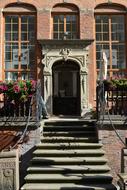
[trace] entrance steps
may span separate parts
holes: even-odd
[[[94,122],[86,121],[64,121],[66,120],[59,121],[53,120],[55,121],[45,121],[43,129],[43,133],[41,137],[41,143],[36,146],[36,149],[33,153],[33,157],[27,170],[27,175],[25,178],[26,182],[20,190],[116,190],[115,186],[112,183],[112,177],[110,173],[110,169],[107,164],[107,160],[105,157],[105,153],[102,149],[102,144],[98,143],[97,131]]]

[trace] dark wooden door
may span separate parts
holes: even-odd
[[[56,115],[80,115],[80,88],[79,84],[80,84],[79,70],[79,66],[76,64],[72,62],[67,61],[67,62],[58,63],[53,66],[53,114]]]

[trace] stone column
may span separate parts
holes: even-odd
[[[48,114],[52,114],[52,76],[50,72],[45,72],[44,75],[44,99],[48,113]]]
[[[80,75],[80,79],[81,93],[81,116],[83,116],[86,112],[87,110],[88,112],[88,86],[87,73],[82,71],[81,71]]]

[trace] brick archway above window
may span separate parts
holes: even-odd
[[[114,3],[110,4],[101,4],[97,6],[96,5],[95,12],[96,13],[124,13],[125,12],[126,14],[126,8],[124,6],[117,4],[112,4]]]
[[[79,10],[77,6],[73,4],[67,3],[63,3],[61,4],[57,4],[53,7],[52,12],[52,26],[53,24],[52,31],[52,38],[55,39],[78,39],[79,37]]]
[[[36,8],[33,6],[29,4],[22,4],[24,3],[19,4],[13,3],[14,4],[10,4],[5,7],[3,11],[4,12],[9,13],[10,12],[14,12],[12,13],[19,12],[17,13],[22,12],[33,12],[33,13],[37,12]]]
[[[52,12],[58,12],[56,13],[61,12],[65,12],[63,13],[67,12],[78,13],[79,11],[78,7],[77,6],[73,4],[67,3],[66,4],[62,3],[63,4],[58,4],[53,7]]]

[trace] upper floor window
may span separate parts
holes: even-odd
[[[78,16],[78,11],[77,7],[70,5],[70,4],[65,6],[65,5],[60,4],[60,5],[55,6],[52,11],[52,19],[53,23],[52,38],[55,39],[78,39],[79,37],[79,33]]]
[[[125,24],[125,15],[123,14],[99,14],[99,13],[95,15],[96,31],[96,57],[97,69],[99,72],[100,65],[102,61],[102,52],[105,52],[107,58],[108,64],[108,73],[109,77],[117,76],[121,76],[121,77],[125,76],[127,71],[126,62],[126,51]]]
[[[35,78],[36,64],[35,50],[36,44],[36,15],[32,13],[27,14],[23,13],[12,13],[6,12],[4,16],[5,24],[5,30],[4,35],[5,33],[4,44],[4,68],[5,72],[4,75],[5,80],[14,80],[21,79],[23,80]]]

